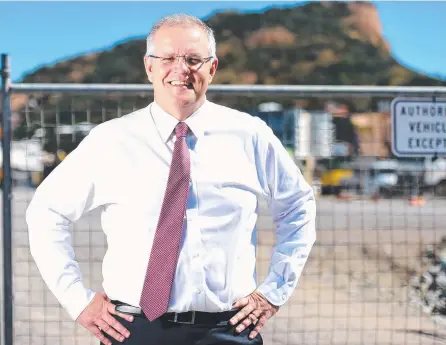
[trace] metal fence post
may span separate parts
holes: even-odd
[[[12,180],[10,155],[12,135],[11,128],[10,95],[10,75],[9,56],[6,54],[2,54],[1,59],[2,63],[1,68],[2,90],[2,138],[3,160],[2,168],[3,170],[3,264],[4,280],[3,284],[4,290],[4,337],[5,345],[13,345],[13,300],[12,277],[12,210],[11,206],[12,190]]]

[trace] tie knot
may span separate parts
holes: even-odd
[[[175,133],[177,138],[184,137],[187,135],[188,131],[189,128],[188,128],[187,124],[183,122],[179,122],[175,128]]]

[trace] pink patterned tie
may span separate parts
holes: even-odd
[[[147,318],[151,321],[159,317],[167,311],[169,302],[171,289],[178,259],[180,243],[182,235],[184,218],[189,187],[190,173],[190,160],[188,147],[185,138],[188,131],[188,126],[183,121],[176,125],[175,132],[177,139],[174,145],[172,161],[165,194],[151,252],[145,280],[140,300],[140,305]]]

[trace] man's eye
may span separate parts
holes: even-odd
[[[166,57],[168,58],[163,58],[162,61],[166,63],[170,63],[174,61],[176,59],[173,57]]]
[[[202,61],[198,58],[188,58],[187,61],[188,64],[192,65],[196,65],[200,63]]]

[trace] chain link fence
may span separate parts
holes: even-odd
[[[306,344],[444,344],[446,340],[446,325],[441,317],[446,311],[442,304],[446,287],[443,279],[445,256],[443,251],[446,219],[446,198],[433,189],[421,189],[426,166],[423,159],[395,160],[389,148],[390,115],[386,106],[393,97],[409,95],[413,92],[428,97],[438,94],[439,90],[386,88],[324,87],[215,86],[209,92],[209,100],[246,111],[265,120],[274,130],[313,185],[318,196],[317,241],[299,284],[291,299],[269,322],[262,333],[265,344],[295,345]],[[9,176],[3,180],[3,192],[11,191],[11,229],[3,217],[3,235],[10,231],[12,244],[10,262],[12,270],[13,301],[2,295],[3,311],[2,325],[11,332],[14,345],[83,345],[100,343],[84,329],[73,322],[44,284],[29,252],[25,211],[36,187],[77,145],[93,126],[145,106],[153,100],[150,85],[36,85],[12,84],[9,89],[12,127],[11,157],[12,185],[7,187]],[[87,286],[100,291],[102,281],[101,264],[106,248],[106,239],[100,227],[99,211],[92,211],[74,225],[72,232],[73,245]],[[264,203],[260,202],[258,262],[258,277],[260,281],[267,273],[271,248],[274,244],[274,225]],[[8,314],[7,306],[12,303],[12,315]],[[387,182],[380,185],[378,177]],[[313,124],[304,121],[310,117]]]

